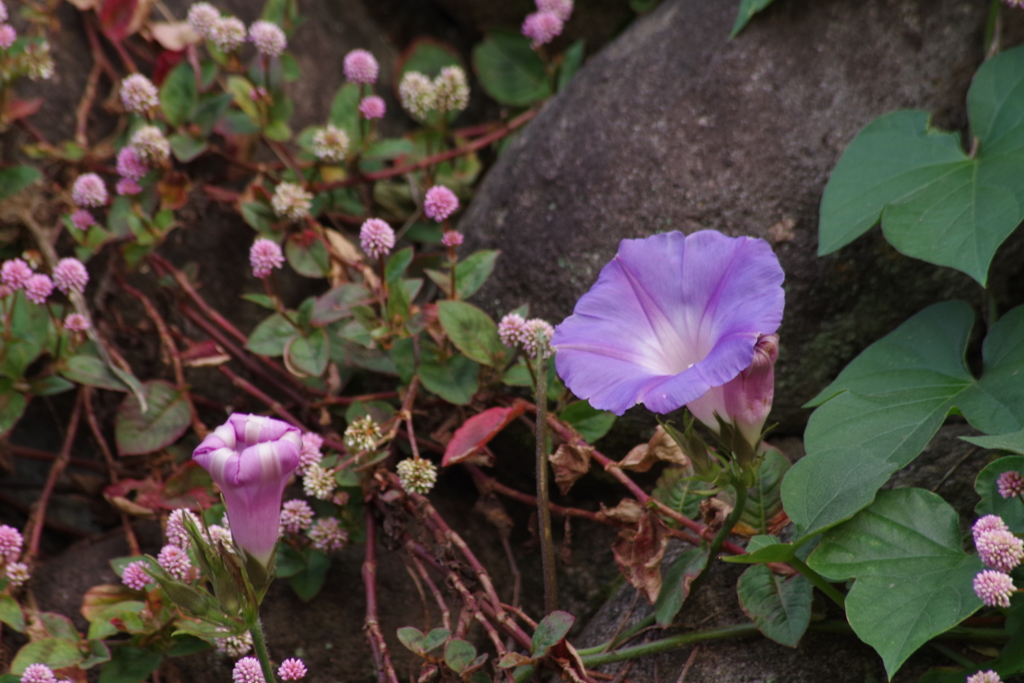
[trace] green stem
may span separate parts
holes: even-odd
[[[581,655],[584,665],[588,668],[659,653],[704,641],[741,637],[759,634],[757,626],[752,623],[698,631],[690,632],[651,642],[642,644],[612,652],[590,655]]]
[[[252,637],[254,649],[260,662],[263,673],[266,683],[276,683],[275,675],[270,660],[263,634],[261,625],[258,620],[251,625],[249,631]]]
[[[712,541],[709,547],[707,564],[690,586],[689,596],[691,597],[695,594],[706,579],[712,562],[718,555],[732,530],[740,520],[744,511],[748,495],[747,489],[738,478],[734,478],[732,486],[736,492],[735,506]]]
[[[549,472],[546,429],[547,425],[547,371],[544,353],[547,341],[538,335],[537,346],[535,389],[536,419],[536,450],[538,521],[542,561],[545,614],[549,614],[557,609],[557,584],[554,546],[549,505]]]
[[[810,567],[800,559],[794,556],[787,563],[801,574],[810,580],[812,584],[820,590],[840,607],[845,609],[845,597],[830,583],[821,575]]]
[[[653,613],[628,629],[613,640],[594,647],[578,650],[578,654],[582,655],[587,654],[596,654],[608,651],[614,648],[617,643],[627,641],[640,631],[655,624],[656,615]]]

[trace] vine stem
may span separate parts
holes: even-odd
[[[808,579],[820,590],[841,608],[845,609],[845,597],[819,573],[809,567],[805,562],[794,556],[788,560],[788,564]]]
[[[704,641],[743,637],[759,634],[756,624],[750,623],[685,633],[663,639],[626,648],[611,652],[588,655],[580,654],[584,664],[588,668],[664,652]]]
[[[551,523],[551,514],[549,506],[549,467],[547,453],[547,395],[547,366],[544,353],[546,346],[545,340],[537,339],[535,384],[536,420],[536,465],[538,522],[542,561],[545,614],[549,614],[557,609],[557,581],[554,544]]]
[[[262,627],[257,618],[255,623],[251,625],[249,631],[252,637],[254,649],[260,662],[264,677],[266,683],[276,683],[276,679],[274,673],[270,660],[263,633]]]
[[[376,523],[371,506],[367,505],[365,509],[365,558],[362,569],[362,574],[366,595],[366,613],[364,627],[375,662],[378,674],[378,683],[398,683],[398,678],[391,661],[389,652],[378,622],[376,572],[377,566],[376,543]]]
[[[724,543],[735,526],[740,520],[744,511],[748,495],[746,486],[740,480],[736,476],[731,484],[736,492],[736,498],[734,507],[708,547],[708,555],[707,564],[690,586],[689,596],[694,596],[709,574],[710,565],[716,558],[721,551]]]

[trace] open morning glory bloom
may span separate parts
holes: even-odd
[[[749,237],[731,238],[710,229],[685,236],[680,231],[621,241],[617,255],[602,270],[596,284],[578,301],[572,314],[556,328],[552,341],[558,373],[575,395],[588,399],[593,407],[620,414],[638,402],[657,413],[667,413],[699,400],[714,387],[723,387],[751,366],[759,339],[775,333],[781,322],[784,304],[783,271],[767,242]],[[721,415],[728,422],[732,415]]]
[[[236,413],[207,436],[194,452],[193,458],[209,472],[223,493],[232,535],[239,546],[265,565],[269,562],[278,539],[282,495],[288,478],[298,465],[302,443],[300,430],[282,421],[262,416]]]

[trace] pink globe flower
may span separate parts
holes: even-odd
[[[269,57],[279,57],[286,48],[287,42],[284,32],[280,27],[270,21],[258,20],[251,25],[249,31],[249,40],[253,42],[260,54]]]
[[[371,218],[364,222],[360,230],[360,239],[361,247],[366,254],[372,258],[377,258],[389,254],[395,243],[395,234],[390,225],[381,219]]]
[[[1021,496],[1024,492],[1024,475],[1016,471],[1008,471],[1001,474],[997,480],[997,486],[1000,496],[1005,499]]]
[[[122,583],[130,588],[134,590],[144,590],[148,584],[155,583],[146,571],[147,563],[141,560],[129,564],[124,569],[122,573]]]
[[[72,198],[75,204],[81,207],[99,207],[105,205],[108,200],[108,192],[102,179],[96,173],[87,173],[78,177],[75,181],[72,188]]]
[[[300,499],[294,499],[284,503],[280,517],[280,522],[283,532],[293,534],[297,534],[304,530],[310,528],[314,518],[314,512],[307,502]]]
[[[520,343],[526,324],[526,320],[520,315],[515,313],[505,314],[499,323],[497,329],[499,337],[504,345],[511,348],[516,346]]]
[[[5,573],[8,580],[11,585],[16,588],[22,587],[30,580],[31,576],[29,568],[27,564],[19,562],[9,562],[5,568]]]
[[[89,280],[89,276],[85,267],[78,259],[72,258],[65,258],[60,260],[53,272],[53,281],[57,288],[63,293],[68,294],[73,291],[80,293],[84,292],[85,287]]]
[[[90,325],[88,319],[83,315],[79,313],[71,313],[65,318],[64,323],[65,328],[71,331],[78,332],[83,332],[89,329]]]
[[[563,31],[564,22],[556,13],[549,11],[540,11],[528,15],[523,22],[521,30],[524,35],[532,40],[532,47],[535,49],[542,45],[550,42]]]
[[[27,666],[24,671],[21,677],[21,683],[56,683],[56,677],[51,669],[47,665],[36,663]]]
[[[438,222],[442,222],[452,215],[459,207],[459,201],[456,195],[448,188],[441,185],[431,187],[426,193],[424,200],[424,211],[427,217]]]
[[[217,18],[209,28],[208,37],[223,53],[230,53],[236,50],[246,41],[246,29],[244,23],[238,18],[231,16]]]
[[[442,236],[441,242],[444,247],[453,248],[460,246],[463,242],[463,236],[460,232],[453,230],[447,230]]]
[[[767,242],[747,237],[731,238],[709,229],[686,236],[676,231],[641,239],[621,241],[617,256],[603,268],[597,282],[577,303],[573,314],[557,327],[551,343],[556,352],[556,369],[570,390],[596,408],[620,414],[639,402],[655,413],[668,413],[703,397],[710,389],[724,386],[752,366],[756,359],[758,339],[775,333],[781,322],[784,304],[783,271]],[[727,423],[739,416],[728,414],[721,416]]]
[[[78,209],[71,215],[70,219],[73,226],[78,229],[84,231],[97,224],[96,220],[88,210],[84,209]]]
[[[359,84],[373,84],[377,79],[379,71],[379,65],[371,53],[363,49],[356,49],[349,52],[344,59],[343,68],[346,79],[351,82]]]
[[[149,169],[145,161],[138,153],[134,147],[130,145],[126,145],[119,152],[117,156],[117,171],[120,176],[138,181],[145,176]]]
[[[265,683],[265,679],[258,659],[251,656],[240,659],[235,665],[232,675],[232,679],[233,683]]]
[[[131,178],[120,178],[116,185],[116,191],[119,196],[133,196],[142,192],[142,187],[137,181]]]
[[[259,238],[253,244],[250,251],[250,262],[255,276],[259,278],[269,277],[273,269],[282,267],[285,260],[281,248],[274,241],[264,238]]]
[[[53,283],[49,276],[37,273],[30,277],[25,286],[25,294],[27,299],[33,303],[40,305],[44,304],[53,291],[54,287]]]
[[[986,566],[1008,574],[1020,564],[1024,556],[1024,542],[1007,530],[994,529],[981,533],[976,537],[975,542],[979,555]]]
[[[0,0],[0,22],[5,22],[9,19],[8,11],[2,0]]]
[[[555,14],[564,22],[568,21],[573,11],[573,0],[536,0],[536,6],[539,12],[551,12]]]
[[[278,675],[284,680],[288,681],[301,679],[307,674],[307,670],[301,659],[295,658],[290,658],[283,661],[278,670]]]
[[[520,342],[526,355],[535,359],[539,354],[546,358],[551,355],[550,342],[554,334],[554,330],[550,324],[540,318],[535,318],[526,321],[520,333]]]
[[[978,672],[968,677],[965,683],[1003,683],[1003,682],[998,673],[992,670],[988,670],[983,672]]]
[[[972,533],[976,544],[978,539],[984,534],[994,530],[1008,531],[1008,527],[999,515],[989,515],[981,516],[972,527]]]
[[[13,26],[9,24],[2,24],[0,27],[0,49],[7,50],[13,45],[17,38],[17,33]]]
[[[192,567],[188,554],[184,549],[174,544],[170,543],[162,547],[157,557],[157,563],[173,577],[180,581],[187,581]]]
[[[976,594],[986,606],[993,607],[997,606],[1005,608],[1010,607],[1010,598],[1015,591],[1012,578],[1007,574],[994,570],[984,570],[976,575],[973,582],[973,587]]]
[[[372,95],[362,99],[358,107],[359,111],[363,117],[369,120],[383,118],[386,112],[386,105],[384,101],[380,96]]]
[[[282,494],[289,477],[298,465],[302,443],[300,431],[282,421],[261,416],[236,413],[206,437],[193,454],[193,459],[208,471],[223,493],[232,534],[236,543],[253,557],[265,565],[271,560],[278,537]]]
[[[341,549],[348,540],[348,533],[340,527],[340,523],[338,519],[333,517],[318,519],[307,534],[316,549],[326,552]]]
[[[220,19],[220,12],[208,2],[199,2],[192,5],[189,9],[187,16],[187,20],[189,24],[198,34],[204,38],[209,38],[211,29],[216,21]]]
[[[156,87],[145,75],[135,73],[122,80],[120,92],[122,102],[126,110],[135,113],[144,114],[159,105],[159,95]]]
[[[23,538],[20,532],[15,528],[5,524],[0,526],[0,557],[7,562],[15,561],[20,554],[23,544]]]
[[[165,535],[168,542],[181,548],[188,548],[191,543],[191,537],[188,532],[185,522],[186,519],[190,520],[197,528],[201,529],[202,527],[198,518],[189,510],[185,508],[179,508],[172,511],[168,518],[165,530]]]
[[[14,291],[22,289],[33,275],[33,270],[26,262],[19,258],[15,258],[4,262],[0,269],[0,282]]]

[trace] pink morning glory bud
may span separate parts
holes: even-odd
[[[550,11],[540,11],[528,15],[523,22],[521,30],[524,35],[532,40],[532,47],[535,49],[542,45],[550,42],[562,32],[564,22],[558,15]]]
[[[61,259],[53,272],[53,281],[57,288],[63,293],[68,294],[72,291],[83,293],[86,285],[89,280],[89,275],[84,265],[77,259],[68,257]]]
[[[223,493],[232,534],[236,543],[253,557],[265,565],[271,560],[278,537],[282,494],[289,477],[298,465],[302,444],[300,431],[282,421],[262,416],[234,413],[227,423],[216,428],[195,450],[193,458],[208,471]]]
[[[986,515],[976,520],[972,528],[972,533],[976,544],[978,539],[984,534],[994,530],[1008,531],[1008,527],[1002,519],[996,515]]]
[[[9,562],[17,559],[21,552],[23,542],[23,538],[20,532],[15,528],[5,524],[0,526],[0,557]]]
[[[1016,471],[1008,471],[1001,474],[997,480],[997,486],[1000,496],[1006,499],[1016,497],[1024,494],[1024,475]]]
[[[438,222],[442,222],[454,213],[459,207],[459,201],[456,195],[448,188],[441,185],[431,187],[426,193],[424,200],[424,211],[427,217]]]
[[[966,679],[966,683],[1003,683],[1003,682],[998,673],[992,670],[988,670],[983,672],[978,672],[970,676]]]
[[[141,185],[135,180],[131,178],[120,178],[116,185],[116,191],[119,196],[133,196],[140,193],[142,189]]]
[[[170,143],[159,128],[151,125],[140,127],[133,135],[130,143],[138,157],[145,163],[151,166],[160,166],[166,163],[170,157]]]
[[[49,276],[37,273],[28,279],[25,285],[25,294],[27,299],[33,303],[40,305],[44,304],[54,289],[53,283]]]
[[[233,683],[265,683],[265,679],[258,659],[252,656],[248,656],[241,659],[235,664],[232,675]]]
[[[117,156],[116,168],[119,175],[135,180],[140,180],[148,171],[148,167],[144,160],[141,158],[134,147],[130,145],[126,145],[119,152]]]
[[[208,38],[213,25],[221,16],[219,11],[209,3],[205,2],[199,2],[192,5],[189,9],[187,16],[187,21],[196,33],[205,38]]]
[[[144,114],[159,105],[159,95],[156,87],[145,75],[135,73],[125,78],[121,83],[120,96],[125,109],[134,113]]]
[[[297,680],[302,678],[307,674],[307,670],[301,659],[295,658],[290,658],[283,661],[278,670],[278,675],[284,680]]]
[[[13,26],[9,24],[2,24],[0,27],[0,49],[7,50],[13,45],[17,38],[17,33]]]
[[[344,59],[343,68],[346,79],[351,82],[359,84],[372,84],[378,79],[379,65],[371,53],[363,49],[356,49],[349,52]]]
[[[169,543],[162,548],[157,557],[157,563],[173,577],[180,581],[187,581],[192,567],[190,560],[186,551],[182,548],[174,544]]]
[[[460,232],[453,230],[447,230],[442,236],[441,242],[444,247],[453,248],[460,246],[463,242],[463,236]]]
[[[1008,573],[1018,566],[1024,558],[1024,542],[1007,530],[994,529],[983,532],[977,536],[975,543],[979,556],[985,565],[1002,572]]]
[[[146,570],[146,562],[140,560],[129,564],[124,569],[122,575],[122,583],[130,588],[137,590],[145,590],[147,585],[154,582]]]
[[[504,316],[499,323],[497,329],[499,337],[503,344],[508,347],[514,347],[519,344],[526,325],[526,320],[518,314],[511,313]]]
[[[52,670],[47,665],[36,663],[26,667],[21,677],[21,683],[56,683],[56,678]]]
[[[84,209],[79,209],[72,213],[70,218],[72,225],[78,229],[83,231],[95,225],[96,225],[96,220],[88,210]]]
[[[99,207],[105,205],[108,199],[108,192],[102,179],[96,173],[87,173],[78,177],[75,181],[72,188],[72,197],[75,204],[81,207]]]
[[[219,17],[213,22],[209,30],[208,38],[213,41],[222,52],[230,53],[236,50],[246,41],[246,31],[244,23],[234,16]]]
[[[994,570],[985,570],[974,576],[973,587],[976,594],[987,606],[992,607],[999,606],[1007,609],[1010,605],[1010,598],[1015,591],[1013,580],[1008,574]]]
[[[276,215],[280,217],[286,217],[292,220],[299,220],[308,216],[312,203],[312,195],[305,190],[301,185],[289,182],[281,182],[275,189],[271,202]]]
[[[294,499],[284,503],[281,513],[280,522],[283,532],[293,534],[297,534],[304,530],[309,529],[312,524],[314,517],[314,512],[307,502],[300,499]]]
[[[15,587],[19,588],[23,586],[30,580],[31,576],[29,568],[27,564],[19,562],[11,562],[5,566],[5,573],[9,583]]]
[[[754,356],[749,366],[731,380],[720,386],[711,388],[700,398],[686,405],[693,415],[717,434],[719,430],[716,414],[726,423],[735,423],[746,440],[756,450],[760,443],[761,430],[772,406],[774,390],[774,368],[778,353],[778,334],[761,335],[754,347]]]
[[[315,548],[325,552],[342,548],[348,539],[348,533],[340,527],[340,523],[338,519],[333,517],[319,519],[307,533]]]
[[[371,218],[364,222],[360,230],[360,241],[362,250],[373,259],[389,254],[395,243],[395,234],[390,225],[381,219]]]
[[[19,258],[15,258],[4,262],[0,269],[0,282],[12,290],[16,291],[22,289],[33,275],[33,270],[26,262]]]
[[[263,278],[268,277],[274,268],[281,268],[285,260],[282,252],[279,246],[271,240],[264,238],[258,238],[251,247],[250,252],[250,263],[253,269],[254,275],[259,278]]]
[[[363,98],[358,107],[359,111],[363,117],[369,120],[383,118],[386,112],[386,105],[384,101],[380,96],[372,95]]]
[[[253,42],[260,54],[269,57],[276,57],[281,55],[285,49],[287,44],[286,37],[282,29],[274,23],[263,20],[258,20],[252,24],[249,30],[249,40]]]
[[[78,332],[84,332],[91,326],[85,316],[79,313],[71,313],[65,318],[64,323],[65,328],[71,331]]]
[[[573,0],[536,0],[536,6],[539,12],[551,12],[557,15],[563,22],[568,21],[573,11]]]

